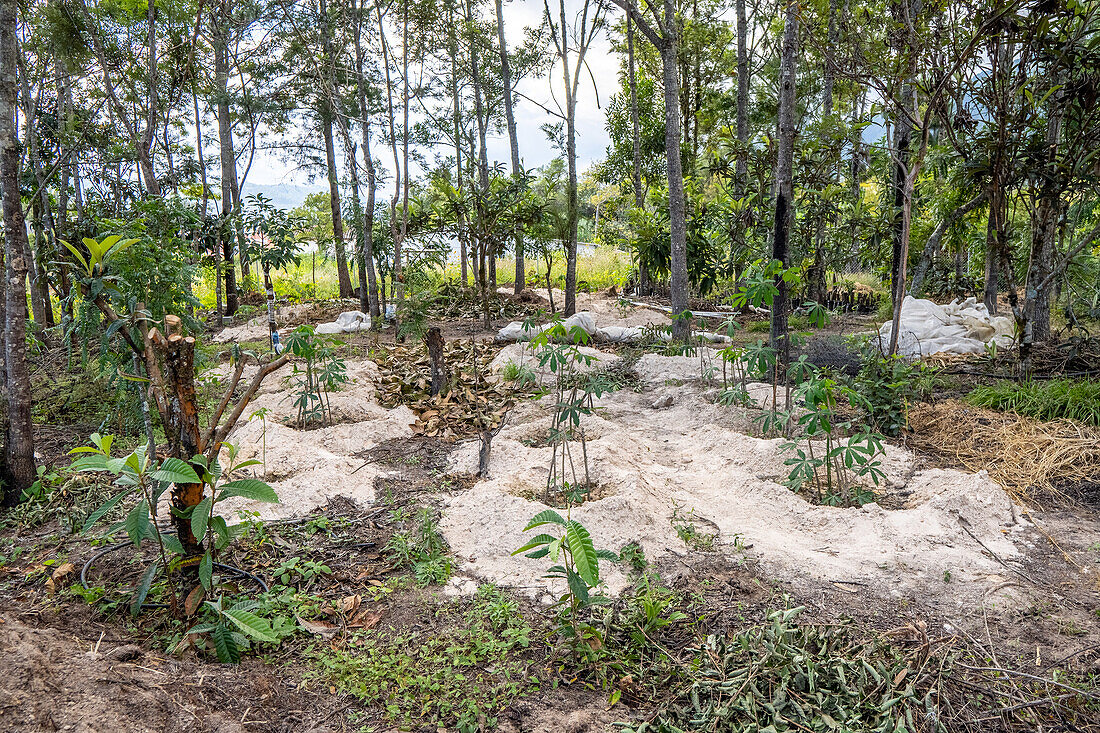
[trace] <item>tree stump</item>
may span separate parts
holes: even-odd
[[[446,369],[444,359],[444,340],[440,327],[432,327],[426,332],[424,339],[427,346],[429,356],[431,373],[431,383],[430,394],[436,397],[444,388],[446,377]]]

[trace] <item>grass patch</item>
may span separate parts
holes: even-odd
[[[1008,412],[1045,421],[1068,419],[1100,427],[1100,383],[1085,381],[1060,379],[1043,382],[1016,383],[1003,381],[991,386],[983,386],[973,389],[965,399],[969,404]]]
[[[539,688],[540,681],[527,673],[530,663],[522,654],[531,644],[532,630],[519,611],[516,603],[491,586],[482,586],[469,609],[461,613],[456,606],[446,606],[439,612],[437,629],[411,630],[392,634],[370,631],[355,635],[339,648],[317,650],[312,656],[320,666],[319,677],[369,703],[383,703],[385,719],[404,726],[443,726],[467,733],[496,727],[496,716],[514,700]]]

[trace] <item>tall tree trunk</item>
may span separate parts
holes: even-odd
[[[989,215],[987,221],[984,273],[983,302],[991,315],[998,312],[997,300],[999,288],[999,264],[1005,258],[1007,246],[1006,233],[1007,198],[1004,190],[1005,156],[1008,143],[1007,137],[1009,95],[1007,86],[1012,75],[1010,68],[1011,53],[1009,44],[999,37],[995,37],[993,54],[994,60],[990,82],[994,93],[993,114],[997,142],[992,148],[990,156],[990,175],[988,185]]]
[[[502,5],[502,0],[496,0],[496,10],[501,60],[501,76],[503,85],[505,113],[509,137],[512,169],[513,176],[520,177],[524,172],[521,166],[517,131],[513,108],[513,84],[507,47]],[[514,293],[518,294],[525,288],[525,271],[523,232],[521,227],[516,227],[514,240],[515,252],[515,274]]]
[[[472,3],[466,0],[466,17],[470,39],[469,45],[471,76],[473,86],[479,146],[478,157],[479,193],[477,206],[478,210],[475,246],[477,257],[476,276],[480,288],[483,310],[483,323],[488,328],[492,322],[489,307],[489,261],[495,257],[483,235],[483,228],[485,220],[484,201],[489,188],[486,136],[488,120],[482,93],[482,82],[477,54]]]
[[[748,153],[749,137],[748,114],[750,87],[750,75],[747,40],[748,36],[748,26],[746,10],[746,0],[736,0],[737,31],[737,78],[738,82],[736,124],[739,149],[735,172],[737,185],[737,196],[744,196],[748,182]]]
[[[394,246],[393,276],[394,280],[393,290],[396,297],[397,281],[401,258],[401,229],[398,224],[396,210],[401,191],[402,169],[396,137],[396,121],[393,100],[393,85],[390,72],[389,49],[380,5],[376,5],[377,20],[386,82],[386,103],[389,139],[394,165],[395,188],[392,196],[389,200],[390,228]],[[384,302],[385,292],[383,283],[381,294]],[[397,314],[399,320],[401,314]]]
[[[1047,342],[1051,337],[1051,292],[1054,281],[1059,223],[1063,212],[1061,174],[1059,170],[1058,151],[1062,138],[1065,94],[1061,79],[1057,79],[1055,92],[1050,95],[1048,105],[1044,170],[1033,217],[1031,266],[1028,271],[1024,305],[1023,344],[1028,350],[1031,344]]]
[[[632,183],[636,209],[644,209],[645,195],[642,187],[641,172],[640,118],[637,93],[636,64],[634,49],[634,27],[632,16],[628,13],[626,19],[627,52],[628,64],[628,78],[632,131]],[[639,258],[638,265],[638,295],[648,296],[651,292],[651,277],[646,263]]]
[[[661,50],[665,106],[667,175],[668,179],[671,253],[670,282],[670,306],[675,319],[673,325],[673,338],[684,343],[689,339],[691,332],[688,291],[686,228],[686,200],[681,162],[680,139],[679,79],[677,62],[679,43],[679,33],[675,0],[664,0],[665,43]]]
[[[409,41],[409,0],[403,0],[402,5],[402,103],[403,107],[402,138],[402,166],[404,173],[402,180],[402,211],[400,240],[402,247],[408,235],[410,183],[411,178],[409,161],[410,139],[410,106],[409,59],[408,53]],[[404,297],[404,288],[403,259],[398,256],[399,250],[395,242],[394,277],[393,298],[398,309],[402,308]]]
[[[566,154],[568,175],[566,208],[567,222],[566,250],[567,262],[565,284],[564,316],[572,316],[576,311],[576,282],[578,226],[579,207],[578,200],[578,180],[576,154],[575,106],[576,108],[575,89],[570,71],[569,54],[569,34],[564,0],[560,0],[559,5],[560,38],[558,40],[563,69],[563,77],[565,93]]]
[[[789,0],[786,8],[784,32],[781,49],[778,106],[778,123],[776,177],[776,193],[772,250],[772,259],[780,262],[785,269],[789,264],[789,239],[794,220],[793,197],[793,174],[792,170],[795,134],[796,72],[798,45],[799,6],[797,0]],[[770,336],[771,344],[776,350],[778,365],[786,365],[789,361],[788,314],[788,286],[781,274],[776,277],[777,292],[772,307]]]
[[[814,240],[814,258],[808,274],[807,296],[810,301],[823,302],[826,294],[826,228],[830,217],[822,206],[822,210],[818,212]],[[834,109],[834,89],[835,73],[831,53],[824,58],[823,88],[822,93],[822,118],[828,120],[832,117]],[[837,21],[837,0],[829,0],[827,30],[829,49],[836,49],[839,41],[839,27]],[[834,178],[836,171],[833,164],[835,160],[832,146],[828,149],[829,177]]]
[[[348,269],[344,238],[345,234],[341,206],[333,138],[331,113],[326,109],[322,114],[321,123],[326,155],[326,164],[330,198],[330,209],[332,218],[334,242],[340,298],[352,298],[353,290]],[[321,103],[327,105],[328,101]]]
[[[16,115],[18,104],[18,88],[17,3],[5,0],[0,5],[0,182],[5,234],[4,353],[8,420],[5,453],[3,505],[11,506],[18,502],[24,489],[28,488],[36,479],[32,414],[33,397],[26,354],[27,280],[27,235],[20,196],[19,181],[21,146],[17,136]]]
[[[228,39],[229,25],[228,0],[220,0],[219,12],[214,19],[213,39],[214,43],[215,81],[221,164],[221,219],[219,223],[219,234],[221,246],[221,268],[225,291],[225,315],[232,316],[238,311],[238,294],[236,284],[234,237],[232,229],[232,220],[235,214],[233,203],[233,187],[236,180],[236,161],[232,133],[232,123],[230,114],[228,80],[229,74]]]
[[[455,149],[456,192],[461,201],[463,188],[463,156],[461,113],[461,100],[458,83],[458,45],[455,29],[455,21],[452,7],[448,7],[448,38],[451,67],[450,80],[450,88],[453,105],[453,130]],[[458,231],[460,276],[463,289],[468,286],[467,240],[467,229],[465,225],[465,215],[459,211]]]
[[[363,212],[363,235],[362,250],[359,255],[361,309],[370,314],[372,321],[372,328],[380,328],[381,322],[377,276],[374,263],[373,236],[374,211],[377,191],[377,181],[373,158],[371,151],[370,110],[368,103],[367,86],[363,70],[363,52],[361,38],[363,25],[366,21],[367,11],[363,0],[357,14],[354,38],[355,48],[357,93],[361,116],[362,139],[365,168],[367,176],[367,197],[366,206]]]
[[[332,97],[335,87],[334,74],[330,71],[334,63],[330,26],[326,0],[318,0],[320,27],[325,66],[324,71],[326,82],[322,91],[321,106],[321,122],[325,148],[335,249],[340,298],[349,298],[353,295],[344,242],[344,227],[342,214],[332,127],[334,110]]]

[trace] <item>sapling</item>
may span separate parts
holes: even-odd
[[[89,515],[82,530],[86,532],[126,498],[137,500],[122,522],[112,525],[107,534],[123,528],[136,548],[145,540],[154,540],[157,546],[158,560],[146,569],[131,601],[131,613],[139,614],[158,571],[168,577],[185,564],[192,564],[196,558],[188,557],[184,546],[178,536],[164,532],[157,524],[161,499],[172,484],[184,483],[210,487],[211,491],[182,517],[194,537],[204,544],[204,551],[197,563],[198,579],[207,593],[212,590],[213,563],[216,552],[225,548],[240,533],[240,525],[229,526],[224,518],[215,512],[219,502],[235,497],[277,504],[278,498],[270,486],[257,479],[239,479],[221,482],[233,473],[258,463],[254,461],[237,462],[237,449],[231,444],[222,444],[230,461],[224,470],[217,456],[212,461],[203,456],[194,456],[190,462],[170,457],[160,461],[150,458],[144,445],[123,457],[111,456],[113,437],[96,434],[90,437],[92,446],[76,448],[69,453],[77,456],[71,467],[72,471],[108,473],[114,476],[114,485],[122,490]],[[179,610],[173,584],[168,582],[169,606],[174,613]]]
[[[303,363],[294,362],[292,376],[296,377],[298,390],[292,395],[297,412],[297,424],[300,429],[315,423],[325,426],[331,424],[331,413],[330,394],[348,381],[345,362],[335,348],[343,343],[335,338],[316,334],[312,326],[302,324],[289,335],[286,342],[286,349]]]
[[[541,367],[555,374],[555,402],[550,431],[550,439],[553,449],[551,465],[544,496],[545,503],[550,503],[552,494],[556,491],[572,500],[582,501],[591,484],[586,442],[581,417],[593,413],[595,398],[601,397],[607,388],[601,380],[581,374],[578,370],[579,365],[590,366],[596,358],[581,351],[581,347],[589,342],[589,334],[577,324],[568,330],[560,316],[555,316],[551,322],[531,340],[530,344]],[[579,482],[571,445],[575,438],[581,447],[584,472],[584,483]],[[525,323],[525,330],[534,330],[534,327]]]

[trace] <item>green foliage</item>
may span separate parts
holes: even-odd
[[[628,733],[675,733],[687,730],[742,731],[749,733],[877,731],[896,733],[919,730],[946,731],[936,717],[937,701],[933,691],[921,688],[921,658],[908,656],[881,639],[861,639],[851,624],[799,625],[794,622],[802,607],[770,612],[765,623],[727,638],[713,634],[697,652],[690,685],[684,685],[652,721],[624,728]]]
[[[139,613],[158,573],[169,576],[179,567],[184,551],[181,541],[175,535],[163,533],[157,525],[160,502],[172,484],[200,484],[211,489],[198,505],[189,508],[184,516],[189,519],[192,533],[199,540],[207,540],[206,549],[199,564],[198,575],[203,588],[209,593],[214,589],[213,558],[216,551],[224,549],[243,531],[244,525],[229,525],[224,518],[216,513],[218,504],[226,499],[237,497],[276,504],[279,500],[273,489],[264,482],[249,478],[229,480],[233,473],[259,463],[251,460],[238,461],[235,445],[224,444],[230,464],[224,469],[216,457],[212,462],[200,455],[192,457],[190,462],[171,457],[156,461],[148,458],[144,444],[122,458],[110,455],[115,438],[95,433],[90,438],[92,446],[74,448],[69,454],[78,456],[68,469],[72,472],[104,473],[112,476],[115,487],[121,490],[88,516],[82,529],[85,533],[127,500],[134,502],[121,521],[113,524],[106,531],[107,536],[122,529],[136,548],[148,540],[156,544],[160,559],[147,568],[132,597],[130,610],[134,616]]]
[[[520,387],[534,386],[537,382],[537,376],[535,372],[529,365],[518,363],[512,360],[508,360],[504,364],[501,375],[504,380],[515,384]]]
[[[399,564],[411,568],[418,585],[423,586],[445,583],[450,577],[453,569],[451,560],[446,554],[447,549],[445,541],[439,533],[436,520],[430,509],[420,509],[417,514],[410,528],[393,534],[384,549],[395,556]]]
[[[590,366],[594,360],[593,356],[582,351],[581,347],[589,342],[590,335],[577,324],[567,330],[560,315],[555,315],[549,325],[541,330],[530,342],[529,348],[533,350],[541,368],[555,374],[555,400],[550,431],[550,440],[553,450],[543,502],[550,504],[555,497],[562,496],[568,505],[582,502],[587,496],[591,483],[582,418],[594,411],[594,400],[609,390],[609,385],[600,378],[582,378],[577,366]],[[526,332],[538,331],[533,317],[524,322]],[[578,443],[581,450],[580,460],[573,458],[573,443]],[[577,462],[582,462],[584,480],[579,479]]]
[[[1100,383],[1082,380],[1057,379],[1043,382],[1037,381],[1018,383],[1003,381],[994,385],[977,387],[967,395],[966,401],[977,406],[1012,412],[1024,416],[1047,421],[1061,419],[1068,419],[1100,427]]]
[[[306,590],[315,582],[322,577],[331,575],[332,571],[329,566],[321,562],[305,559],[295,556],[281,562],[271,573],[276,581],[286,586],[294,586],[302,590]]]
[[[853,403],[863,408],[869,425],[887,436],[897,436],[908,427],[907,412],[909,403],[914,400],[925,399],[931,395],[938,381],[936,369],[919,361],[910,361],[899,355],[884,356],[877,349],[864,345],[861,368],[853,383],[854,389],[859,399]]]
[[[464,733],[476,733],[496,726],[496,715],[513,701],[539,688],[539,679],[531,675],[529,660],[520,656],[531,644],[532,630],[514,603],[493,587],[482,586],[469,609],[458,615],[445,610],[433,628],[388,634],[373,630],[359,633],[340,647],[315,649],[310,655],[322,667],[317,676],[366,702],[383,705],[386,719],[405,726],[445,727]]]
[[[297,411],[297,426],[301,429],[313,426],[323,426],[331,424],[331,411],[329,394],[348,381],[345,361],[336,348],[343,343],[334,337],[316,334],[313,326],[303,325],[295,329],[286,339],[286,349],[302,362],[294,361],[292,376],[296,381],[293,403]]]
[[[600,585],[599,560],[603,559],[618,562],[618,556],[606,550],[596,550],[588,530],[577,521],[563,517],[551,508],[536,514],[524,529],[525,533],[546,526],[557,534],[543,532],[536,535],[526,544],[514,551],[513,555],[522,554],[531,559],[549,558],[552,563],[546,577],[565,582],[565,590],[553,606],[560,609],[558,632],[580,651],[582,642],[590,648],[599,647],[602,634],[598,628],[582,619],[580,613],[584,610],[606,602],[605,596],[593,592]]]
[[[203,602],[203,619],[188,630],[177,649],[188,644],[199,650],[213,651],[221,663],[239,663],[243,651],[248,650],[253,643],[276,645],[297,631],[298,625],[287,616],[276,616],[271,620],[255,613],[261,606],[261,601],[249,601],[231,602],[224,596],[219,596],[216,600]]]
[[[670,522],[681,540],[692,549],[707,552],[715,550],[715,544],[718,534],[707,532],[699,528],[699,521],[693,509],[686,514],[682,513],[679,507],[675,507]]]
[[[833,379],[825,370],[818,370],[811,366],[804,356],[790,367],[790,374],[801,381],[795,392],[795,403],[804,406],[804,411],[796,420],[801,432],[799,436],[782,444],[779,450],[793,454],[784,461],[790,471],[784,483],[793,490],[801,491],[809,485],[819,503],[837,506],[859,506],[874,500],[873,492],[857,483],[856,479],[867,477],[877,486],[884,476],[879,458],[884,454],[883,436],[869,429],[856,429],[853,421],[841,419],[838,412],[838,398],[845,397],[853,404],[864,404],[857,392]],[[785,418],[793,420],[794,413]]]

